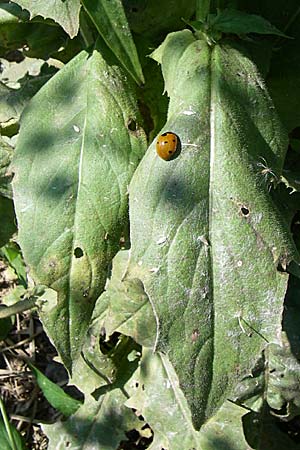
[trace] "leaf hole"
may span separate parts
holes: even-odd
[[[99,343],[101,352],[106,355],[107,354],[111,352],[116,346],[119,340],[120,333],[116,332],[114,332],[109,338],[106,342],[105,337],[101,336],[100,337]]]
[[[277,265],[277,270],[280,272],[286,272],[286,264],[282,261],[280,261]]]
[[[80,247],[76,247],[74,250],[74,256],[77,258],[81,258],[83,255],[83,251]]]
[[[134,429],[132,430],[130,430],[125,433],[127,438],[128,438],[129,442],[136,442],[140,439],[140,435],[138,431]],[[122,446],[121,448],[130,448],[128,447]],[[124,441],[123,442],[124,444]]]
[[[242,214],[246,217],[249,216],[250,212],[248,208],[246,206],[242,206],[241,209]]]
[[[25,58],[24,54],[21,51],[17,50],[11,50],[13,51],[8,51],[5,55],[5,59],[10,62],[14,62],[18,63],[22,62]]]
[[[133,119],[131,118],[128,120],[127,127],[129,130],[130,131],[135,132],[137,129],[137,122]]]

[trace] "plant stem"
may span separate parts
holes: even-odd
[[[17,450],[17,449],[14,438],[12,432],[11,425],[7,416],[5,408],[1,397],[0,400],[0,409],[2,416],[4,424],[7,434],[9,438],[10,443],[12,450]]]
[[[210,1],[212,0],[197,0],[196,7],[196,20],[205,21],[210,11]]]
[[[8,307],[4,307],[0,309],[0,319],[6,318],[19,313],[26,311],[26,310],[34,308],[36,305],[37,297],[31,297],[31,298],[19,301],[12,305]]]

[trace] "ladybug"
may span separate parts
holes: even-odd
[[[158,155],[163,159],[167,161],[171,159],[174,155],[178,147],[179,141],[179,139],[175,133],[171,132],[165,132],[159,136],[157,141],[156,144],[156,150]]]

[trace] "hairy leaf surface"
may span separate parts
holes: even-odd
[[[108,66],[98,52],[94,51],[92,55],[82,52],[53,77],[33,99],[23,116],[14,165],[16,174],[14,181],[14,196],[19,227],[19,238],[24,256],[35,280],[50,287],[58,292],[58,305],[43,315],[44,322],[68,369],[78,353],[92,314],[94,304],[104,287],[109,263],[118,249],[123,228],[127,221],[127,188],[133,172],[144,151],[145,141],[143,130],[139,127],[135,97],[121,70],[116,66]],[[135,124],[133,132],[129,130],[130,124]]]
[[[138,381],[132,396],[126,403],[126,405],[139,411],[148,423],[152,426],[154,433],[154,440],[150,448],[154,450],[164,448],[175,450],[195,448],[200,450],[199,446],[199,433],[195,431],[192,422],[191,414],[186,400],[179,386],[179,381],[174,369],[165,355],[161,354],[154,354],[150,349],[144,349],[142,359],[138,373],[136,377]],[[158,412],[158,404],[159,406],[159,415]]]
[[[56,0],[53,2],[42,0],[18,0],[14,2],[30,12],[30,17],[41,16],[45,18],[51,18],[60,25],[69,34],[71,38],[75,37],[78,32],[79,28],[79,22],[80,0]]]
[[[0,195],[8,198],[12,198],[12,187],[11,189],[12,174],[10,170],[10,166],[13,153],[13,148],[6,142],[1,137],[0,144]]]
[[[288,276],[277,270],[278,264],[284,269],[297,254],[288,229],[272,201],[268,191],[274,177],[281,171],[287,145],[287,139],[270,98],[256,68],[243,49],[228,42],[209,47],[204,41],[196,40],[190,31],[185,30],[168,36],[154,56],[161,64],[170,101],[168,120],[162,131],[172,131],[179,137],[181,144],[176,157],[170,161],[161,160],[156,153],[154,140],[138,168],[130,185],[131,257],[127,277],[141,279],[159,322],[156,339],[156,348],[167,353],[176,371],[193,413],[194,424],[197,428],[229,397],[238,380],[250,371],[268,341],[280,341],[281,317]]]
[[[19,124],[20,117],[23,110],[29,101],[46,82],[50,79],[54,72],[52,69],[48,70],[45,66],[45,70],[42,69],[39,75],[35,76],[27,74],[21,79],[19,80],[20,88],[12,88],[3,83],[0,83],[0,123],[2,134],[16,134]]]
[[[124,406],[123,404],[127,397],[121,389],[114,389],[106,393],[97,401],[91,396],[86,396],[85,404],[72,416],[67,421],[49,425],[43,427],[49,439],[49,450],[63,450],[70,446],[75,449],[81,449],[92,450],[96,449],[107,450],[115,450],[119,445],[121,441],[125,441],[126,437],[125,433],[133,429],[138,428],[139,421],[134,412]]]

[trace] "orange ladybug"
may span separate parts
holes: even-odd
[[[171,159],[174,155],[178,147],[179,139],[175,133],[171,132],[166,132],[162,134],[161,134],[158,139],[156,143],[156,150],[158,155],[163,159],[167,161]]]

